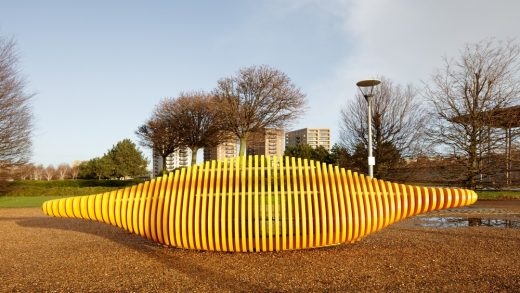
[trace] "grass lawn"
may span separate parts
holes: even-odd
[[[520,191],[477,191],[478,196],[479,200],[497,200],[516,199],[520,199]]]
[[[39,207],[44,201],[57,198],[75,196],[96,194],[122,188],[143,182],[143,180],[128,180],[124,181],[118,180],[68,180],[40,181],[22,180],[9,183],[5,192],[0,192],[0,208],[15,207]]]
[[[0,196],[0,208],[22,208],[37,207],[41,207],[43,202],[49,200],[59,198],[63,198],[59,196]]]

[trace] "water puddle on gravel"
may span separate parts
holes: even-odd
[[[468,227],[479,226],[501,228],[511,228],[520,229],[520,220],[500,219],[487,218],[469,217],[421,217],[416,224],[421,227],[440,228]]]

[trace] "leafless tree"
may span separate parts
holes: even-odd
[[[166,163],[166,158],[180,147],[180,137],[177,131],[178,125],[173,124],[170,117],[171,115],[172,99],[164,99],[156,106],[151,118],[138,128],[136,134],[139,138],[139,142],[142,146],[150,148],[153,151],[154,155],[159,155],[162,159],[162,167],[163,173],[167,172]]]
[[[444,66],[433,75],[431,83],[426,86],[426,94],[432,105],[433,110],[432,117],[436,118],[431,128],[430,139],[441,146],[441,151],[451,152],[455,155],[464,157],[467,170],[465,176],[465,184],[473,189],[477,182],[477,177],[482,171],[482,150],[487,150],[488,154],[499,146],[501,130],[489,126],[496,124],[496,117],[493,113],[513,104],[518,104],[520,96],[520,81],[519,77],[520,69],[520,45],[513,42],[500,42],[492,40],[486,40],[481,42],[467,45],[459,57],[452,59],[444,58]]]
[[[39,164],[41,165],[36,165],[32,170],[32,176],[33,180],[41,180],[45,169],[43,166],[44,165]]]
[[[224,129],[236,135],[240,142],[240,156],[245,155],[247,140],[250,133],[262,131],[266,128],[281,128],[302,115],[305,108],[305,95],[292,82],[286,74],[276,69],[264,65],[247,67],[242,69],[234,76],[219,80],[215,93],[218,101],[219,109],[226,119],[224,121]]]
[[[374,155],[376,159],[375,171],[376,177],[381,177],[384,168],[388,168],[387,163],[394,162],[401,157],[410,157],[422,151],[421,138],[425,122],[424,110],[414,88],[410,85],[403,87],[399,85],[394,85],[392,81],[382,76],[381,84],[374,89],[374,95],[372,99],[372,122]],[[367,115],[368,103],[360,92],[355,98],[341,110],[340,138],[349,151],[354,154],[362,149],[366,150],[368,145],[368,119]],[[366,156],[362,156],[361,164],[366,166]]]
[[[70,166],[67,164],[63,163],[59,165],[56,170],[56,175],[57,175],[59,180],[64,180],[66,177],[70,172]]]
[[[78,177],[80,165],[81,165],[81,161],[79,161],[75,160],[77,161],[73,161],[70,167],[70,173],[71,179],[76,179]]]
[[[19,178],[22,180],[26,180],[31,178],[33,172],[34,166],[33,164],[25,164],[19,167]]]
[[[48,181],[52,180],[55,176],[56,174],[56,170],[53,165],[48,165],[43,171],[44,176],[47,181]]]
[[[9,167],[26,163],[30,155],[31,145],[31,140],[32,118],[30,104],[29,104],[31,96],[24,91],[25,84],[23,78],[21,77],[17,68],[17,56],[14,41],[4,38],[0,36],[0,169],[4,169]]]
[[[193,91],[191,92],[183,93],[176,99],[172,99],[170,105],[170,120],[177,129],[176,131],[180,137],[181,145],[185,146],[191,149],[192,153],[191,165],[196,165],[197,153],[200,148],[216,146],[227,138],[222,128],[222,117],[223,117],[216,106],[216,102],[214,96],[202,91]]]

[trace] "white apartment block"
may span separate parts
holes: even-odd
[[[282,156],[284,153],[284,129],[265,128],[263,132],[251,133],[248,139],[247,146],[247,155],[257,155]]]
[[[220,160],[226,158],[230,158],[238,156],[238,152],[237,147],[238,146],[236,138],[232,138],[220,144],[215,147],[204,148],[204,161],[216,160]]]
[[[191,162],[191,157],[192,151],[188,148],[181,148],[176,151],[168,156],[166,159],[166,170],[171,171],[177,168],[182,167],[190,166]],[[153,173],[156,177],[162,174],[162,157],[153,153]]]
[[[286,133],[285,138],[285,142],[286,146],[295,146],[305,144],[309,145],[314,148],[321,146],[330,151],[331,146],[330,143],[330,128],[305,128],[301,129],[292,131]]]

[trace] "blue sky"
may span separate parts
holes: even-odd
[[[1,1],[0,18],[0,35],[16,39],[20,58],[19,71],[26,77],[28,92],[34,92],[33,107],[35,118],[33,157],[35,163],[51,164],[68,163],[101,155],[120,139],[129,138],[136,141],[134,130],[148,118],[160,98],[176,96],[182,91],[214,89],[217,79],[234,74],[242,66],[266,64],[284,71],[307,95],[309,108],[304,117],[294,123],[290,129],[306,127],[330,127],[334,141],[338,138],[339,111],[356,93],[355,83],[359,80],[383,75],[401,84],[411,83],[419,88],[442,63],[441,56],[456,56],[466,43],[489,38],[520,40],[520,2],[500,0],[491,2],[483,0],[436,1],[388,0],[314,1],[308,0],[224,1]]]

